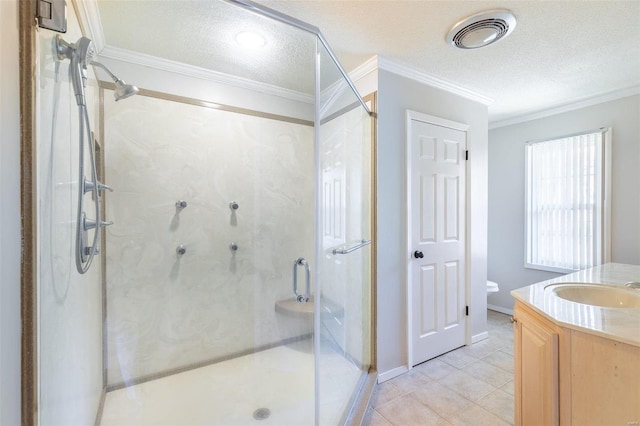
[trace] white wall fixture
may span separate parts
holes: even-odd
[[[513,13],[507,10],[492,10],[473,15],[455,24],[446,37],[447,42],[453,46],[462,49],[474,49],[487,46],[496,42],[506,37],[514,30],[517,21]]]
[[[236,41],[241,47],[249,49],[257,49],[261,48],[265,46],[266,42],[265,38],[259,34],[255,32],[248,31],[244,31],[237,34],[235,38]]]

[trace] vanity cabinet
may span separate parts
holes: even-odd
[[[515,352],[515,391],[516,425],[544,425],[555,426],[559,424],[559,331],[553,325],[522,306],[516,305],[514,312]]]
[[[559,326],[520,301],[516,301],[513,319],[514,324],[515,388],[515,425],[532,426],[572,425],[576,426],[599,425],[640,425],[640,347],[584,332]],[[640,324],[630,324],[632,328]]]

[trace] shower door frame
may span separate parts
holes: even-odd
[[[22,425],[38,425],[38,346],[37,283],[36,279],[38,270],[37,259],[37,192],[35,147],[36,103],[35,97],[37,86],[33,73],[36,65],[36,2],[32,0],[18,1],[19,41],[20,127],[21,196],[21,237],[22,241],[20,274],[21,324],[21,418]],[[370,291],[371,295],[370,324],[370,354],[371,363],[368,380],[364,385],[368,392],[372,391],[376,376],[376,248],[377,236],[376,193],[377,175],[376,92],[364,97],[372,104],[370,109],[358,91],[318,28],[247,0],[226,0],[236,5],[314,34],[329,54],[336,66],[366,112],[372,117],[371,166],[371,238],[373,243],[371,247],[371,268]],[[363,398],[362,387],[355,397],[355,403],[348,416],[348,421],[363,415],[369,397]],[[72,8],[76,8],[76,2],[71,0]]]
[[[36,14],[36,1],[19,1],[19,35],[20,39],[19,58],[20,99],[21,175],[21,236],[22,240],[21,279],[21,382],[21,424],[26,425],[37,425],[37,379],[38,375],[37,364],[38,360],[37,347],[37,293],[36,289],[37,265],[37,209],[35,145],[35,106],[36,82],[33,74],[36,64],[36,27],[34,18]]]

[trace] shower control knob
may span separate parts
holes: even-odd
[[[111,221],[100,221],[98,224],[95,220],[84,217],[83,218],[83,227],[85,231],[96,228],[98,226],[102,228],[102,227],[106,227],[111,225],[114,223]]]
[[[99,182],[98,183],[98,190],[107,190],[111,192],[113,192],[113,188],[110,187],[110,186],[103,184]]]
[[[420,251],[415,251],[413,255],[414,255],[414,258],[419,259],[423,258],[424,256],[422,252]]]
[[[301,304],[303,303],[307,303],[309,301],[309,297],[305,295],[298,295],[297,298],[297,302]]]
[[[237,202],[233,201],[229,203],[229,208],[232,210],[237,210],[239,208],[239,204]]]
[[[185,254],[186,252],[186,247],[183,245],[179,245],[176,249],[176,253],[181,256]]]
[[[109,190],[107,191],[113,192],[113,189],[107,185],[104,184],[98,181],[94,182],[88,180],[85,176],[83,184],[84,192],[85,193],[92,191],[93,191],[96,187],[98,191]]]

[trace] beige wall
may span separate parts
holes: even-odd
[[[3,53],[0,57],[0,228],[0,323],[0,425],[20,425],[20,226],[20,113],[18,47],[18,0],[5,0],[0,2],[0,49]]]
[[[489,303],[499,309],[513,309],[513,298],[508,294],[511,290],[561,275],[554,273],[524,268],[524,187],[525,159],[524,146],[526,141],[550,138],[605,127],[612,127],[612,184],[611,261],[621,263],[640,264],[640,161],[640,96],[636,95],[568,112],[495,129],[489,131],[489,216],[488,277],[499,284],[500,292],[489,296]]]

